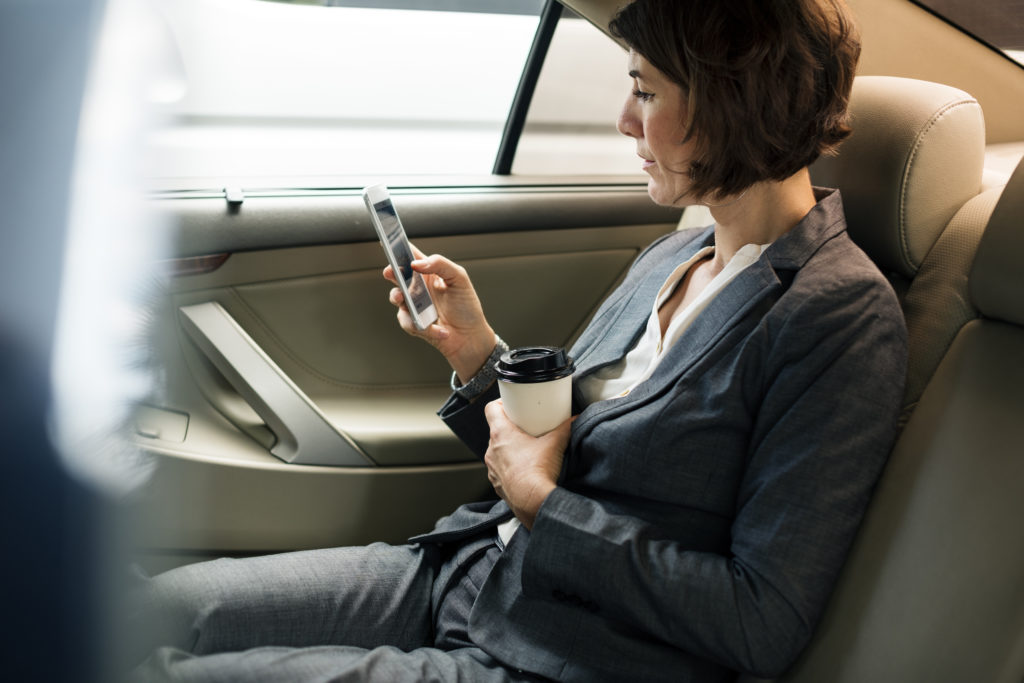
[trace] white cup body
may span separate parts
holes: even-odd
[[[538,383],[515,383],[499,379],[499,389],[505,413],[522,430],[534,436],[539,436],[552,430],[571,416],[571,375],[559,379]]]

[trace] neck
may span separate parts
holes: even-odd
[[[715,264],[718,270],[729,262],[738,250],[747,244],[765,244],[773,242],[797,225],[816,203],[808,170],[805,168],[782,182],[768,181],[755,184],[746,191],[734,197],[727,197],[709,208],[715,220]]]

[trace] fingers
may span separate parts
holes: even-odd
[[[490,446],[485,454],[484,460],[487,467],[487,477],[489,482],[494,490],[500,498],[505,499],[504,493],[501,480],[497,472],[492,466],[493,458],[491,447]]]
[[[468,283],[468,275],[463,267],[437,253],[428,257],[417,258],[411,265],[413,269],[423,274],[432,274],[441,278],[447,287]]]
[[[508,418],[504,411],[503,404],[501,399],[497,399],[487,403],[484,409],[485,417],[491,429],[492,433],[498,428],[508,425],[516,427]]]
[[[501,399],[496,399],[487,403],[483,410],[492,434],[500,428],[511,428],[517,431],[523,431],[509,419],[503,408],[503,403]],[[568,443],[571,433],[572,423],[580,416],[572,415],[562,423],[550,431],[535,438],[561,444],[560,450],[564,450]]]
[[[572,416],[560,425],[549,432],[539,437],[543,440],[548,441],[553,448],[560,452],[564,452],[568,446],[570,438],[572,424],[578,416]]]
[[[465,269],[449,259],[439,254],[435,254],[428,256],[411,244],[414,259],[411,263],[412,268],[422,273],[436,274],[447,281],[464,277],[466,273]],[[389,281],[397,284],[393,267],[389,264],[384,267],[382,273],[383,277]]]
[[[490,421],[492,415],[503,414],[503,404],[501,399],[496,399],[487,403],[484,409],[485,415],[488,419]]]
[[[472,291],[472,286],[467,271],[463,267],[447,258],[438,254],[426,256],[414,248],[417,258],[411,262],[411,268],[425,276],[435,276],[424,278],[429,288],[433,290],[441,290],[452,287],[459,287]],[[393,284],[398,284],[394,268],[389,264],[382,271],[382,276]]]
[[[405,305],[401,292],[394,289],[389,298],[398,308],[396,316],[400,328],[409,335],[422,338],[436,347],[451,336],[451,331],[435,322],[422,330],[416,326],[410,313]]]

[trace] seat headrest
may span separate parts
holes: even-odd
[[[1024,237],[1024,160],[1018,166],[1004,188],[982,236],[969,277],[969,291],[973,303],[984,316],[1024,326]]]
[[[856,77],[849,105],[853,132],[835,157],[822,157],[810,167],[813,183],[841,189],[850,235],[884,271],[912,278],[923,259],[955,212],[981,189],[985,147],[984,119],[978,101],[963,91],[940,84],[905,78],[878,76]]]

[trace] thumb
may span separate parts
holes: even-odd
[[[431,274],[440,277],[448,287],[464,284],[468,281],[468,275],[463,267],[439,254],[435,254],[430,256],[414,260],[410,265],[413,269],[423,274]]]

